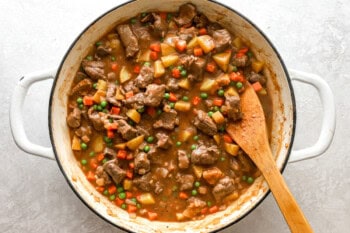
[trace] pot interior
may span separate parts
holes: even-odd
[[[69,131],[66,122],[68,93],[75,75],[80,66],[81,60],[86,57],[89,50],[99,38],[118,24],[134,16],[138,13],[155,10],[160,11],[175,11],[182,4],[191,2],[212,21],[216,21],[229,30],[233,34],[242,36],[245,41],[249,44],[259,60],[265,61],[264,73],[269,79],[267,86],[272,100],[272,121],[271,148],[278,166],[281,170],[287,162],[294,133],[295,116],[294,98],[289,79],[284,66],[278,55],[270,43],[253,24],[237,13],[222,5],[211,1],[193,0],[170,0],[156,1],[138,0],[120,6],[110,11],[90,25],[77,39],[73,44],[62,62],[52,90],[49,114],[50,133],[56,156],[57,161],[68,182],[72,188],[85,204],[106,220],[115,225],[127,230],[137,232],[163,232],[167,231],[178,232],[208,232],[220,229],[242,218],[260,202],[267,195],[268,187],[262,176],[258,178],[245,194],[241,196],[223,211],[208,216],[202,220],[186,222],[151,222],[143,218],[130,219],[128,213],[116,206],[100,193],[88,182],[72,152]]]

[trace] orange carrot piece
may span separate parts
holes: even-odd
[[[105,154],[101,153],[97,155],[96,158],[98,162],[100,162],[104,159],[104,155]]]
[[[96,187],[96,190],[101,193],[104,191],[104,187],[102,186],[98,186],[100,187]]]
[[[139,74],[141,69],[140,65],[135,65],[133,71],[134,73]]]
[[[87,106],[89,106],[93,105],[93,97],[91,96],[84,96],[83,100],[83,104]]]
[[[110,111],[110,113],[115,115],[119,115],[120,112],[120,108],[116,107],[112,107]]]
[[[88,171],[86,175],[87,179],[90,181],[95,181],[96,180],[94,172],[90,171]]]
[[[211,62],[207,64],[206,67],[206,71],[210,73],[214,73],[216,70],[216,64],[212,62]]]
[[[171,92],[168,94],[170,94],[169,99],[169,101],[174,102],[178,101],[177,100],[177,98],[175,94]]]
[[[201,214],[207,214],[208,210],[208,208],[206,207],[201,210]]]
[[[178,68],[174,68],[173,70],[172,68],[172,76],[175,78],[180,78],[181,76],[180,70]]]
[[[121,159],[125,159],[127,155],[127,151],[122,149],[121,149],[119,150],[118,150],[117,154],[117,158]]]
[[[108,187],[108,193],[111,195],[115,193],[116,193],[117,189],[115,185],[112,185]]]
[[[155,61],[156,60],[158,59],[158,53],[154,51],[151,51],[150,56],[151,59]]]
[[[152,51],[159,52],[161,51],[161,48],[159,43],[152,43],[150,46],[150,48]]]
[[[167,13],[165,12],[160,12],[159,14],[162,19],[165,20],[166,20],[167,16]]]
[[[188,199],[188,194],[184,192],[180,192],[179,194],[179,198],[182,199]]]
[[[175,44],[175,46],[177,50],[177,51],[182,52],[186,50],[187,46],[186,41],[184,40],[178,40]]]
[[[124,200],[117,198],[116,197],[115,203],[117,206],[121,206],[124,202]]]
[[[93,159],[90,159],[89,164],[90,168],[94,170],[97,169],[98,165],[98,163],[96,159],[95,158],[91,158]]]
[[[130,213],[135,213],[137,211],[137,207],[133,205],[128,205],[127,208],[127,212]]]
[[[193,52],[195,56],[197,56],[198,57],[203,55],[203,51],[202,48],[198,47],[194,48]]]
[[[205,28],[200,28],[198,32],[199,32],[199,35],[206,35],[207,33],[207,29]]]
[[[212,213],[210,214],[217,212],[218,210],[218,206],[215,205],[210,208],[209,209],[209,213]]]
[[[223,105],[223,101],[224,102],[222,98],[215,98],[213,101],[213,105],[218,106],[219,106],[219,107]]]
[[[156,114],[156,111],[154,107],[148,107],[147,110],[148,115],[152,116],[153,118]]]
[[[244,82],[244,76],[239,72],[232,72],[230,75],[230,80],[237,82]]]
[[[133,171],[129,169],[126,171],[126,177],[130,179],[134,178],[133,177]]]
[[[224,134],[223,136],[223,140],[227,143],[232,143],[233,141],[231,137],[227,134]]]
[[[195,106],[199,104],[201,99],[199,98],[201,97],[195,96],[192,101],[193,105],[195,105]]]
[[[252,86],[255,91],[258,92],[261,90],[262,90],[263,87],[262,86],[258,80],[257,82],[253,83]]]
[[[158,215],[157,213],[152,212],[148,211],[148,216],[149,220],[153,220],[157,219]]]
[[[110,138],[114,138],[115,135],[113,131],[111,130],[107,130],[107,137]]]
[[[134,169],[135,165],[132,161],[131,163],[130,161],[129,166],[131,169]]]
[[[130,92],[125,93],[125,98],[127,99],[133,96],[134,95],[133,91],[128,91]]]
[[[118,68],[117,62],[116,64],[115,62],[111,64],[111,69],[114,71],[116,71]]]

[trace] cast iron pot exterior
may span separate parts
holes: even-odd
[[[272,151],[279,169],[283,170],[288,160],[294,137],[296,121],[294,92],[286,68],[276,49],[268,39],[255,25],[242,15],[229,7],[214,1],[192,0],[178,0],[174,1],[168,0],[156,1],[138,0],[125,3],[109,11],[97,19],[81,33],[68,50],[61,63],[54,81],[50,97],[49,114],[49,124],[50,136],[57,163],[70,186],[83,203],[99,216],[108,222],[121,229],[132,232],[214,232],[234,224],[253,210],[269,194],[269,188],[262,177],[257,178],[253,185],[241,196],[223,211],[207,216],[202,220],[183,222],[166,222],[150,221],[144,218],[130,219],[127,212],[118,207],[97,191],[87,180],[72,152],[69,131],[66,122],[68,93],[81,61],[87,54],[90,49],[99,38],[118,24],[134,16],[138,13],[155,10],[160,11],[176,11],[180,5],[190,2],[196,5],[198,11],[204,13],[211,21],[218,22],[232,33],[243,37],[258,58],[266,63],[264,73],[269,79],[267,86],[272,99],[273,113],[272,136],[270,142]]]

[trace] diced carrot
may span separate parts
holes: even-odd
[[[169,101],[174,102],[178,101],[177,100],[177,98],[175,94],[171,92],[170,91]]]
[[[136,165],[132,162],[131,163],[130,161],[129,166],[132,170],[135,166]]]
[[[180,78],[181,76],[180,70],[178,68],[174,68],[173,70],[172,68],[172,76],[175,78]]]
[[[133,72],[137,74],[139,74],[141,69],[140,64],[139,66],[138,64],[134,66]]]
[[[167,16],[167,13],[165,12],[160,12],[159,14],[162,19],[166,20]]]
[[[130,92],[125,93],[125,98],[127,99],[133,96],[134,95],[133,91],[128,91]]]
[[[244,56],[246,54],[242,53],[238,53],[234,56],[237,58],[240,58]]]
[[[129,169],[126,171],[126,177],[132,179],[133,177],[133,171]]]
[[[206,67],[206,71],[212,73],[214,73],[216,70],[216,64],[213,62],[211,62],[207,64]]]
[[[182,199],[188,199],[188,194],[184,192],[180,192],[179,194],[179,198]]]
[[[116,64],[115,62],[111,64],[111,69],[114,71],[116,71],[118,68],[117,62]]]
[[[127,208],[127,212],[130,213],[135,213],[137,211],[137,207],[133,205],[128,205]]]
[[[120,149],[119,151],[118,149],[117,158],[121,159],[125,159],[127,155],[127,151],[122,149]]]
[[[151,51],[150,56],[151,59],[155,61],[156,60],[158,59],[158,53],[154,51]]]
[[[262,90],[263,87],[262,86],[260,82],[258,81],[254,83],[253,82],[252,86],[255,91],[258,92],[261,90]]]
[[[201,99],[199,96],[195,96],[192,101],[193,105],[195,105],[195,106],[199,104]]]
[[[96,158],[98,162],[100,162],[104,159],[104,155],[105,154],[101,153],[97,155]]]
[[[213,101],[213,105],[218,106],[219,106],[219,107],[223,105],[223,101],[224,102],[222,98],[215,98]]]
[[[244,54],[248,52],[249,49],[246,47],[247,48],[243,48],[238,51],[238,53]]]
[[[121,206],[124,202],[124,200],[119,198],[116,198],[115,202],[117,206]]]
[[[207,33],[207,29],[205,28],[200,28],[199,31],[199,35],[206,35]]]
[[[112,185],[108,187],[108,193],[111,195],[115,193],[116,193],[117,189],[115,185]]]
[[[225,134],[223,136],[223,140],[227,143],[232,143],[233,141],[231,137],[229,136],[231,135]]]
[[[90,159],[89,165],[92,170],[94,170],[98,167],[98,163],[96,159],[95,158],[91,158],[93,159]]]
[[[90,171],[88,171],[86,175],[87,179],[90,181],[95,181],[96,180],[94,172]]]
[[[152,51],[159,52],[161,51],[161,48],[159,43],[152,43],[150,46],[150,48]]]
[[[119,115],[120,112],[120,108],[116,107],[112,107],[110,111],[110,113],[115,115]]]
[[[156,115],[156,109],[153,107],[148,107],[147,110],[147,114],[153,117]]]
[[[244,76],[239,72],[232,72],[230,75],[230,80],[237,82],[244,82]]]
[[[198,57],[203,55],[203,51],[202,48],[198,47],[194,48],[193,52],[195,56],[197,56]]]
[[[126,157],[126,160],[132,160],[134,157],[132,153],[128,153]]]
[[[209,209],[209,213],[212,213],[210,214],[217,212],[218,210],[218,206],[215,205],[210,208]]]
[[[128,192],[124,192],[126,193],[126,198],[132,198],[133,197],[132,193],[127,191]]]
[[[87,106],[89,106],[93,105],[93,97],[91,96],[84,96],[83,100],[83,104]]]
[[[118,123],[116,122],[111,123],[107,124],[107,130],[110,131],[118,129]]]
[[[100,187],[96,187],[96,190],[101,193],[104,191],[104,187],[102,186],[98,186]]]
[[[157,219],[158,215],[157,213],[152,212],[148,211],[148,216],[149,220],[153,220]]]
[[[206,207],[201,210],[201,214],[207,214],[208,210],[208,208]]]
[[[186,50],[187,46],[186,41],[184,40],[178,40],[175,44],[176,49],[180,52],[182,52]]]
[[[115,135],[113,131],[111,130],[107,130],[107,137],[110,138],[114,138]]]

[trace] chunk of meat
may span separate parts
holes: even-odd
[[[161,194],[159,193],[163,192],[164,188],[164,185],[159,181],[158,180],[155,184],[154,191],[155,194]]]
[[[179,16],[174,18],[174,20],[177,24],[177,25],[181,27],[192,23],[192,21],[197,14],[196,9],[194,5],[188,3],[188,4],[181,5],[179,9]]]
[[[108,156],[114,158],[115,158],[116,154],[117,154],[115,150],[111,148],[107,147],[106,147],[103,152],[103,153],[105,157]]]
[[[179,38],[182,40],[184,40],[188,42],[193,38],[198,35],[198,29],[194,27],[189,27],[191,28],[180,28],[179,32],[178,33]]]
[[[215,31],[218,30],[222,29],[221,25],[217,23],[213,23],[209,24],[207,28],[208,34],[212,36]]]
[[[136,155],[134,161],[136,174],[137,172],[139,175],[143,175],[150,171],[150,160],[148,158],[146,153],[145,152],[141,152]]]
[[[104,62],[100,61],[95,61],[83,60],[81,64],[85,72],[91,79],[95,80],[102,79],[106,79],[105,73],[104,70]]]
[[[200,145],[199,147],[192,151],[191,157],[191,161],[193,164],[204,165],[210,165],[214,164],[217,160],[217,156],[219,155],[219,151],[216,145],[213,145],[209,147],[207,147],[204,145]]]
[[[216,184],[219,179],[222,178],[223,174],[221,170],[219,168],[215,167],[212,167],[208,169],[203,171],[203,177],[207,182],[208,184],[212,185]]]
[[[249,58],[248,56],[244,54],[244,55],[237,57],[238,56],[233,56],[233,60],[232,63],[234,66],[241,67],[245,67],[249,65],[249,63],[250,65]]]
[[[130,125],[124,120],[121,119],[116,121],[118,125],[118,131],[121,135],[123,139],[128,140],[130,140],[136,137],[137,135],[137,130]]]
[[[179,150],[177,151],[178,159],[178,167],[181,169],[187,169],[189,167],[189,163],[190,163],[189,159],[186,153],[187,152],[183,150]]]
[[[215,42],[215,47],[217,52],[221,52],[227,49],[231,43],[232,41],[232,39],[230,33],[225,29],[221,29],[213,32],[213,38]]]
[[[96,169],[95,176],[96,174],[97,180],[96,178],[96,183],[98,186],[102,186],[107,185],[111,183],[111,180],[109,176],[104,169],[103,166],[98,166]]]
[[[203,28],[207,26],[209,22],[209,21],[205,15],[204,14],[200,14],[200,13],[196,15],[193,20],[194,23],[197,28]]]
[[[167,24],[166,19],[161,18],[160,15],[156,14],[157,13],[152,13],[152,15],[154,19],[153,27],[154,33],[157,36],[164,37],[166,35],[168,28],[168,22]]]
[[[138,109],[144,106],[145,97],[145,93],[141,92],[139,93],[138,93],[127,99],[123,101],[127,106],[130,106],[136,109]]]
[[[220,87],[229,85],[231,80],[230,79],[228,75],[223,73],[222,73],[218,75],[216,79],[216,82]]]
[[[228,118],[233,120],[234,121],[240,120],[242,117],[241,106],[240,101],[240,97],[238,96],[226,96],[225,104],[228,117]]]
[[[157,167],[155,171],[155,173],[158,177],[163,178],[163,179],[167,177],[169,173],[169,170],[165,168],[161,167]]]
[[[194,178],[194,176],[189,174],[177,174],[176,179],[177,182],[180,183],[180,191],[188,190],[193,188]]]
[[[148,173],[144,175],[143,176],[134,178],[133,180],[133,184],[141,190],[147,192],[151,191],[154,187],[154,186],[151,173]]]
[[[140,92],[140,89],[139,88],[135,86],[134,80],[130,80],[132,81],[127,82],[122,86],[122,90],[125,92],[129,92],[133,91],[131,92],[136,93]]]
[[[108,173],[108,175],[112,177],[113,181],[117,184],[121,183],[125,177],[126,175],[126,174],[125,170],[124,170],[117,165],[117,160],[115,159],[113,160],[107,161],[103,166],[104,170]]]
[[[199,188],[198,186],[198,193],[203,195],[207,194],[208,190],[208,187],[204,186],[200,186]]]
[[[212,193],[217,201],[220,201],[226,196],[233,192],[235,188],[234,183],[234,182],[230,177],[226,176],[224,178],[220,179],[214,188],[213,187]]]
[[[168,135],[168,134],[161,132],[160,132],[156,134],[157,140],[157,147],[161,148],[162,149],[166,149],[170,148],[173,144],[172,141]]]
[[[192,55],[182,54],[179,56],[179,60],[178,65],[182,65],[185,69],[188,69],[197,59],[196,57]]]
[[[107,56],[111,54],[112,50],[112,48],[106,45],[99,45],[96,50],[96,55],[100,58],[106,57]]]
[[[113,105],[117,106],[121,106],[121,103],[115,98],[116,90],[116,84],[113,82],[108,82],[107,85],[106,100]]]
[[[169,91],[177,91],[179,88],[178,82],[177,80],[173,78],[169,78],[166,84],[166,90]]]
[[[99,131],[104,130],[104,121],[103,117],[104,113],[100,113],[96,111],[91,107],[88,111],[88,115],[89,119],[92,123],[93,126],[95,130]]]
[[[74,128],[78,128],[81,124],[81,112],[79,108],[75,107],[70,113],[67,117],[66,120],[69,127]]]
[[[206,60],[203,58],[198,57],[191,65],[190,70],[190,72],[192,75],[191,79],[189,76],[190,81],[196,81],[198,82],[203,80],[203,74],[204,68],[206,64]]]
[[[165,91],[165,85],[149,84],[151,85],[148,85],[145,93],[144,104],[147,106],[155,107],[159,106],[163,98]]]
[[[89,126],[81,126],[75,131],[75,135],[77,135],[79,137],[86,143],[90,141],[90,136],[92,133],[92,131],[91,126],[87,125]]]
[[[217,127],[212,118],[207,115],[208,114],[201,110],[199,110],[197,111],[197,115],[194,119],[193,123],[199,130],[208,135],[211,136],[215,135],[217,132]]]
[[[132,57],[136,55],[136,54],[139,50],[139,46],[137,38],[134,33],[133,33],[129,24],[123,24],[117,26],[117,31],[125,48],[126,48],[126,57]]]
[[[132,30],[138,39],[139,45],[141,48],[145,48],[149,46],[149,43],[151,39],[151,36],[149,31],[149,27],[145,27],[140,24],[141,23],[136,23],[131,26],[132,28]]]
[[[183,211],[183,215],[188,218],[192,218],[201,213],[202,209],[206,207],[207,205],[208,204],[204,201],[198,198],[194,197],[190,197],[187,201],[188,205],[186,209]]]
[[[87,93],[88,91],[92,89],[92,83],[90,79],[86,78],[87,79],[84,79],[79,82],[71,89],[70,94],[71,95],[77,95],[75,94],[83,95]]]
[[[261,85],[265,85],[267,80],[266,77],[260,74],[256,73],[253,71],[252,71],[246,76],[249,82],[254,83],[256,82],[260,82]]]
[[[117,78],[116,74],[113,72],[109,72],[107,75],[107,80],[110,82],[115,82]]]
[[[145,88],[150,84],[152,83],[153,79],[153,73],[154,71],[152,67],[148,66],[142,66],[142,67],[139,74],[134,81],[134,85],[137,87],[141,88]]]
[[[177,126],[179,122],[179,121],[177,117],[177,112],[174,110],[172,109],[168,112],[162,112],[159,118],[153,125],[154,128],[162,128],[168,130],[173,130],[176,124]]]

